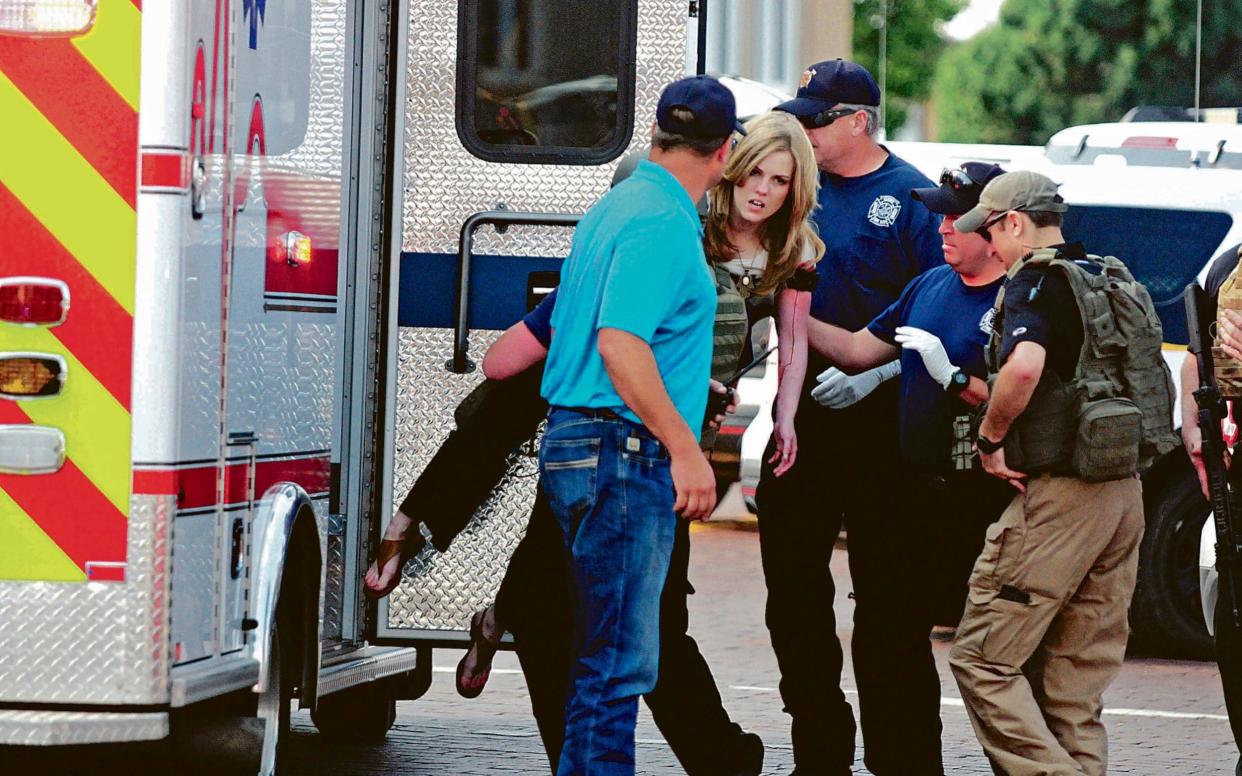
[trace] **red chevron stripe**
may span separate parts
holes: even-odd
[[[87,562],[125,562],[126,556],[127,520],[69,459],[56,474],[22,476],[0,474],[0,486],[84,572]],[[31,420],[14,401],[2,400],[0,404],[0,423],[28,424]]]
[[[66,282],[70,288],[71,306],[65,323],[50,330],[86,367],[128,412],[131,398],[132,319],[113,298],[4,185],[0,182],[0,274],[15,273],[14,262],[20,262],[25,274],[30,271]]]
[[[68,40],[50,39],[26,39],[13,36],[0,36],[0,69],[34,105],[102,176],[132,208],[136,206],[138,170],[137,114]]]

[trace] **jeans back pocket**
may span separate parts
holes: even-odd
[[[599,438],[573,439],[550,439],[544,438],[540,452],[542,483],[555,512],[563,519],[573,521],[588,512],[595,502],[600,450]]]

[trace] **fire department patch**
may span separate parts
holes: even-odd
[[[880,227],[888,227],[894,224],[901,210],[901,202],[891,195],[881,195],[874,200],[867,213],[868,220],[873,224]]]
[[[807,87],[816,74],[815,69],[807,69],[802,75],[799,88],[803,89]]]

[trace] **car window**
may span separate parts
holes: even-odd
[[[1107,206],[1089,206],[1075,205],[1065,215],[1063,232],[1068,240],[1083,242],[1089,253],[1115,256],[1125,262],[1137,279],[1147,287],[1160,317],[1165,342],[1185,344],[1188,338],[1182,295],[1184,289],[1214,256],[1232,225],[1232,215],[1222,212]]]
[[[464,146],[475,156],[494,162],[573,164],[599,164],[617,157],[629,143],[633,126],[636,1],[630,0],[464,0],[459,5],[459,52],[457,86],[457,132]]]

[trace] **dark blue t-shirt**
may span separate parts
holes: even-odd
[[[933,266],[944,265],[939,230],[941,218],[921,203],[911,200],[911,189],[934,185],[913,166],[891,153],[881,167],[874,172],[852,179],[822,173],[818,204],[813,216],[827,251],[816,267],[821,278],[812,296],[811,315],[819,320],[857,332],[895,300],[912,279]]]
[[[553,289],[550,293],[545,296],[536,307],[523,318],[523,322],[538,341],[546,348],[550,347],[552,336],[551,318],[557,294],[557,289]]]
[[[970,375],[986,379],[987,375],[984,354],[992,329],[993,307],[1004,276],[985,286],[967,286],[949,266],[941,265],[918,277],[905,288],[898,300],[872,321],[866,328],[884,342],[895,344],[895,331],[898,326],[911,326],[925,330],[939,337],[952,363]],[[917,351],[902,349],[900,385],[900,453],[902,462],[926,471],[942,471],[953,469],[954,422],[960,416],[969,415],[972,411],[961,399],[948,393],[930,376]]]

